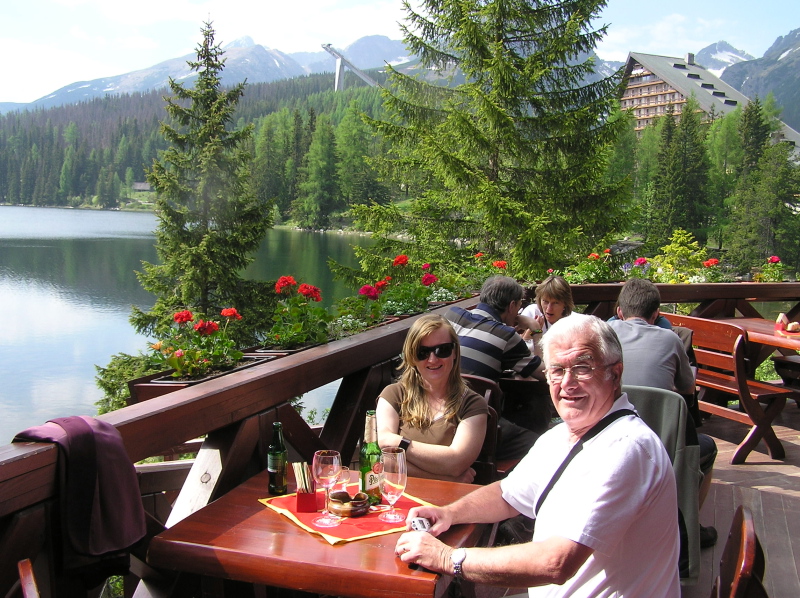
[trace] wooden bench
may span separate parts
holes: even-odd
[[[764,439],[771,457],[775,459],[783,459],[786,455],[784,449],[771,426],[774,419],[785,406],[787,398],[794,398],[795,392],[788,388],[747,378],[746,352],[747,332],[729,321],[720,321],[670,314],[665,314],[674,327],[687,327],[693,330],[692,340],[698,368],[696,382],[699,389],[698,404],[701,411],[753,426],[750,431],[738,447],[731,460],[732,464],[743,463],[750,452]],[[731,394],[738,400],[742,410],[727,407]]]

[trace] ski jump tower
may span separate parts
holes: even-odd
[[[336,58],[335,85],[335,92],[343,88],[344,66],[348,68],[356,75],[371,87],[379,86],[378,83],[356,67],[329,44],[322,44],[322,48]]]

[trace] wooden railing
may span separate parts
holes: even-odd
[[[140,486],[152,533],[187,516],[266,466],[266,446],[273,421],[283,421],[287,441],[299,457],[310,461],[315,450],[325,447],[353,455],[362,432],[365,412],[391,377],[406,334],[417,315],[347,338],[316,347],[134,405],[99,417],[118,428],[132,463],[163,453],[196,437],[206,437],[194,461],[139,466]],[[17,578],[16,562],[22,558],[32,558],[40,582],[55,596],[77,595],[63,590],[67,585],[58,568],[52,523],[58,501],[57,450],[52,444],[26,443],[0,446],[0,568],[0,596],[5,596]],[[692,315],[754,315],[750,301],[790,301],[796,304],[800,298],[800,283],[765,284],[737,283],[731,284],[659,285],[664,303],[700,303]],[[289,400],[341,378],[342,382],[320,434],[311,429],[290,404]],[[573,286],[575,303],[587,306],[585,311],[604,317],[611,315],[621,284]],[[143,546],[133,551],[132,571],[141,578],[153,573],[144,564]],[[136,595],[154,595],[156,585],[140,584]],[[465,308],[476,304],[477,298],[458,303]],[[800,311],[794,305],[790,317]]]

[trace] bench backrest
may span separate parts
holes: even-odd
[[[744,372],[746,331],[740,327],[728,322],[671,314],[665,314],[673,327],[685,327],[693,330],[692,341],[696,361],[699,366],[733,373]]]

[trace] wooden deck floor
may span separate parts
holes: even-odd
[[[716,439],[718,450],[712,488],[700,514],[701,525],[715,525],[719,534],[717,546],[702,551],[701,576],[696,586],[682,588],[682,598],[708,598],[718,571],[720,558],[735,510],[742,503],[753,511],[757,533],[765,552],[766,566],[764,584],[770,598],[800,597],[800,475],[800,409],[792,400],[787,405],[774,427],[786,450],[786,459],[781,461],[772,460],[768,455],[763,441],[743,465],[730,465],[730,457],[749,429],[745,425],[716,417],[706,420],[700,431]],[[525,591],[518,588],[491,588],[483,586],[476,588],[477,598],[497,598]]]
[[[800,410],[794,401],[790,401],[773,427],[786,449],[786,459],[779,461],[771,460],[762,441],[759,450],[750,454],[745,464],[733,465],[729,462],[735,448],[747,432],[747,426],[719,418],[708,419],[699,430],[715,438],[719,453],[716,461],[711,492],[701,510],[700,520],[703,525],[714,525],[721,536],[716,547],[702,551],[702,575],[696,587],[684,588],[683,598],[705,598],[709,596],[712,583],[717,574],[719,562],[735,508],[740,504],[749,507],[753,514],[757,533],[765,552],[766,563],[765,588],[771,598],[800,596],[800,468]]]

